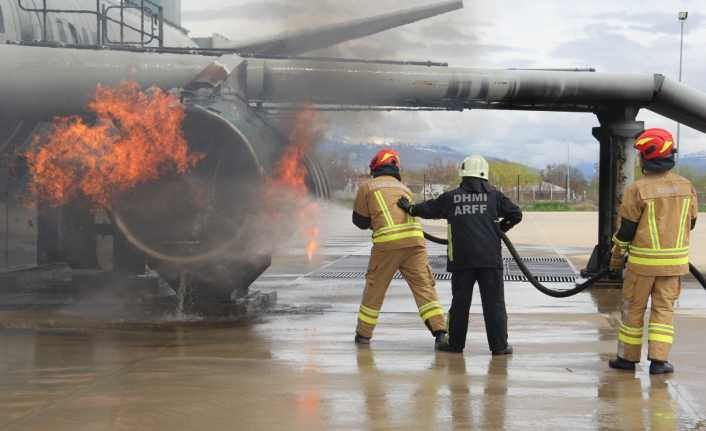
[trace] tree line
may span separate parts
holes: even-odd
[[[503,160],[489,159],[490,169],[490,180],[493,185],[504,190],[514,190],[518,184],[518,180],[521,188],[538,184],[544,181],[566,189],[567,181],[567,169],[569,169],[570,188],[577,193],[583,194],[591,185],[580,170],[574,167],[569,167],[565,164],[550,164],[544,169],[535,169],[519,163]],[[411,169],[403,167],[402,172],[405,182],[412,184],[440,184],[451,187],[459,184],[458,164],[435,159],[423,168]],[[326,154],[321,156],[322,164],[329,174],[332,189],[343,189],[350,178],[368,174],[361,169],[352,167],[346,154]]]

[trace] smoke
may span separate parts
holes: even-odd
[[[247,287],[268,265],[269,256],[283,249],[293,235],[305,241],[297,251],[299,255],[314,253],[318,247],[318,229],[319,205],[309,194],[305,157],[320,137],[322,123],[315,112],[305,110],[294,116],[289,127],[289,143],[274,165],[271,176],[268,171],[263,179],[244,145],[234,142],[221,146],[221,137],[211,124],[199,122],[190,125],[186,133],[191,145],[207,154],[194,170],[185,175],[163,178],[158,182],[139,186],[117,204],[113,214],[116,225],[128,241],[153,259],[154,268],[174,287],[182,273],[190,273],[197,289],[204,285],[225,291],[229,287]],[[201,143],[195,136],[215,138]],[[217,143],[215,147],[209,147],[209,142]]]
[[[205,32],[217,31],[238,42],[261,38],[280,33],[313,28],[415,7],[433,4],[439,0],[369,0],[351,1],[329,0],[270,1],[265,2],[245,1],[230,2],[228,6],[205,5],[200,2],[198,8],[194,5],[194,11],[187,14],[186,25],[197,33],[203,24]],[[307,56],[339,57],[364,59],[437,61],[453,63],[457,65],[477,65],[479,56],[498,47],[484,45],[477,35],[489,27],[487,22],[491,17],[487,11],[490,7],[467,1],[464,10],[456,11],[367,37],[343,43],[327,49],[306,53]],[[327,134],[347,138],[357,142],[369,142],[371,138],[386,137],[394,141],[425,142],[433,127],[422,115],[412,112],[383,114],[376,112],[337,112],[323,115],[328,125]],[[201,20],[190,24],[187,16],[191,13],[207,14],[215,19],[208,22],[208,29]],[[185,1],[185,7],[189,9],[189,2]]]
[[[295,15],[301,11],[289,2],[285,3],[274,1],[259,1],[237,5],[226,5],[216,8],[202,8],[191,10],[186,10],[182,16],[183,20],[189,22],[195,22],[230,19],[276,20],[288,16]]]

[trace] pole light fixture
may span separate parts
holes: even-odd
[[[681,30],[680,43],[679,73],[678,79],[681,84],[683,75],[683,66],[684,26],[688,17],[688,11],[680,11],[678,14],[678,19],[680,23]],[[681,124],[677,122],[677,149],[681,151]],[[680,156],[677,154],[677,158]]]

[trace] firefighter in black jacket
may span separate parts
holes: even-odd
[[[522,220],[522,212],[518,206],[488,183],[489,165],[482,156],[472,156],[465,159],[460,168],[461,184],[459,188],[443,194],[437,199],[414,205],[404,198],[399,199],[398,205],[412,216],[430,219],[446,219],[448,223],[448,271],[452,273],[452,303],[448,317],[448,342],[438,346],[441,351],[462,352],[465,346],[473,288],[477,280],[479,285],[489,347],[493,355],[512,354],[512,349],[507,340],[507,317],[504,295],[503,268],[501,252],[501,231],[506,232]]]

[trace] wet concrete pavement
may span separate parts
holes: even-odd
[[[517,352],[511,357],[494,358],[488,353],[478,299],[472,309],[470,338],[465,355],[434,353],[430,335],[422,325],[407,287],[400,280],[392,283],[372,346],[363,349],[351,343],[363,280],[321,280],[305,275],[346,255],[367,252],[367,237],[342,226],[330,229],[328,241],[316,263],[306,263],[295,243],[257,284],[257,289],[278,291],[279,307],[258,321],[245,325],[171,321],[147,325],[113,322],[71,314],[0,312],[0,430],[190,430],[399,429],[565,429],[638,430],[706,429],[706,346],[702,338],[706,319],[706,295],[699,287],[687,285],[677,315],[677,338],[672,357],[678,372],[671,377],[649,377],[645,361],[634,374],[608,370],[606,360],[614,355],[619,291],[597,290],[564,300],[546,298],[524,283],[506,283],[511,340]],[[446,308],[450,302],[450,282],[440,281],[437,287]],[[553,254],[556,247],[546,247],[544,253]],[[543,251],[534,247],[524,247],[531,252]]]

